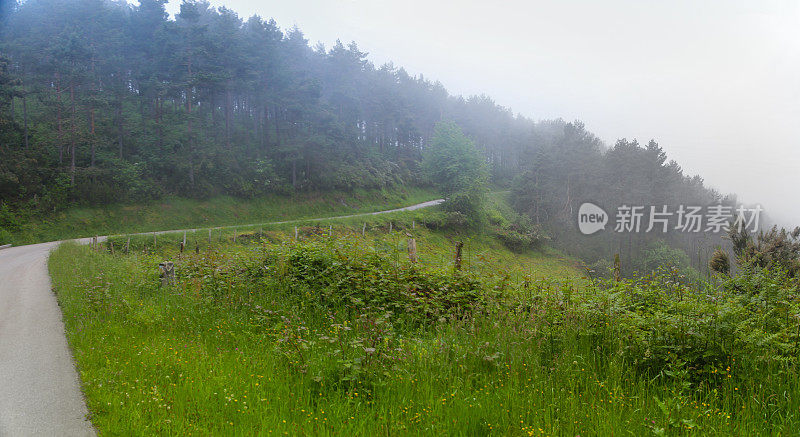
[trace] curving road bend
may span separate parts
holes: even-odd
[[[61,312],[51,286],[47,265],[48,254],[61,242],[50,242],[0,250],[0,437],[15,436],[92,436],[96,434],[90,421],[72,356],[66,338]],[[267,223],[274,224],[348,218],[414,210],[436,205],[444,201],[440,199],[390,210],[341,216]],[[89,239],[76,240],[86,244]]]

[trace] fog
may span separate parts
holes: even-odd
[[[800,224],[800,204],[793,190],[800,185],[800,28],[800,3],[796,1],[688,1],[654,2],[637,0],[589,1],[508,1],[501,6],[485,2],[447,1],[319,1],[265,2],[249,0],[224,0],[225,5],[246,17],[254,14],[274,18],[284,30],[297,25],[311,42],[320,42],[329,47],[338,38],[345,42],[356,41],[376,65],[391,61],[411,72],[441,81],[452,94],[488,94],[498,103],[534,119],[580,119],[610,146],[619,138],[637,138],[641,143],[653,138],[690,174],[700,174],[709,185],[724,193],[737,193],[742,201],[763,203],[767,213],[784,224]],[[180,2],[173,0],[167,10],[177,12]]]

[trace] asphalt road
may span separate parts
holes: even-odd
[[[65,336],[61,312],[51,288],[47,267],[49,252],[59,244],[58,242],[0,249],[0,436],[95,436],[81,391],[79,379]]]
[[[51,286],[47,265],[48,254],[61,242],[52,242],[0,249],[0,437],[15,436],[94,436],[95,432],[88,418],[88,413],[80,387],[80,382],[66,338],[61,312]],[[403,211],[409,211],[439,204],[443,200],[435,200],[401,208],[376,212],[315,219],[265,223],[269,224],[288,223],[295,221],[317,221],[375,215]],[[89,239],[77,240],[86,244]]]

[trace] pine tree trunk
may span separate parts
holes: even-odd
[[[280,135],[279,124],[280,120],[279,113],[279,107],[276,106],[274,114],[275,132],[276,137],[275,140],[275,144],[276,148],[280,146]]]
[[[123,119],[122,115],[123,111],[123,99],[121,95],[120,95],[117,106],[117,125],[118,147],[118,155],[121,160],[123,157]]]
[[[189,177],[190,185],[194,187],[194,174],[193,151],[192,119],[191,87],[187,87],[186,94],[187,92],[187,143],[189,147],[189,160]],[[190,69],[191,72],[191,66]]]
[[[269,121],[269,107],[265,102],[264,109],[264,115],[262,131],[262,149],[264,149],[266,155],[266,147],[268,143],[268,139],[269,133],[268,135]]]
[[[63,138],[62,125],[61,102],[60,75],[56,72],[56,82],[57,104],[57,116],[58,136],[57,136],[59,155],[59,166],[63,166]]]
[[[22,98],[23,104],[24,131],[24,145],[26,152],[29,147],[29,133],[28,124],[27,101],[27,93],[23,90],[23,94]]]
[[[232,106],[231,97],[231,93],[229,87],[226,91],[225,116],[225,140],[226,148],[230,150],[231,144],[230,146],[231,112],[231,104]],[[228,83],[228,88],[230,85]]]
[[[74,96],[74,83],[70,83],[70,88],[71,110],[72,111],[71,130],[71,154],[70,177],[71,184],[74,185],[75,183],[76,159],[76,135],[77,137],[76,126],[77,121],[76,118],[76,112]]]
[[[156,134],[156,141],[157,147],[160,151],[163,143],[162,120],[163,106],[163,101],[160,97],[156,97],[155,110]]]
[[[96,147],[95,127],[94,116],[94,108],[90,107],[89,113],[90,117],[90,124],[91,140],[90,138],[91,146],[91,162],[90,167],[95,167]]]
[[[188,138],[187,138],[189,149],[189,175],[190,187],[195,185],[193,153],[194,151],[194,142],[192,132],[192,89],[191,84],[188,84],[186,90],[187,120],[187,130]],[[187,66],[188,76],[191,81],[192,75],[192,60],[190,56]]]
[[[219,139],[218,140],[217,119],[217,103],[216,105],[217,97],[217,93],[212,91],[210,98],[211,123],[211,130],[215,143],[217,143]]]

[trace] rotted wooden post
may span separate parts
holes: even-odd
[[[175,282],[175,278],[174,265],[172,261],[166,261],[159,264],[160,271],[161,285],[164,286],[173,285]]]
[[[414,238],[408,238],[408,253],[409,259],[411,263],[416,263],[418,260],[417,253],[417,249],[416,242]]]
[[[463,242],[458,241],[460,242],[456,242],[456,249],[454,267],[455,271],[461,271],[462,255]]]

